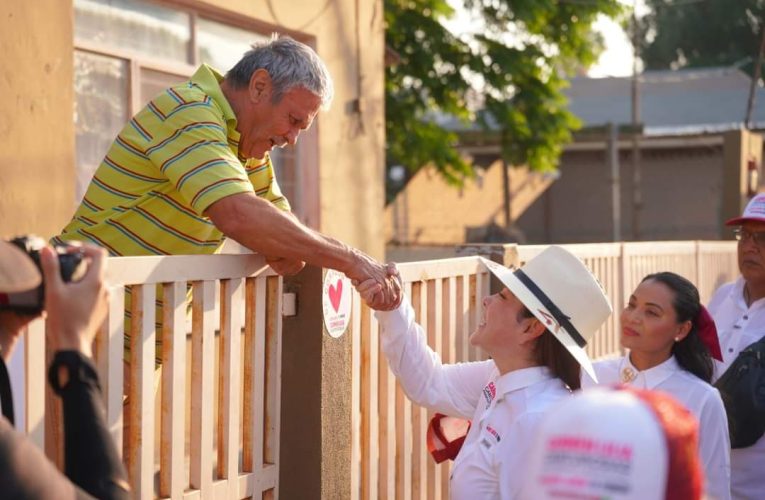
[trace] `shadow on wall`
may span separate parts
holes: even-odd
[[[465,229],[465,236],[464,241],[467,243],[517,243],[522,244],[526,243],[525,233],[516,227],[506,228],[492,222],[491,224],[480,226],[467,226]]]

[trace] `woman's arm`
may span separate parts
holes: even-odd
[[[97,498],[108,499],[130,499],[130,489],[126,473],[106,424],[102,401],[102,393],[95,368],[87,357],[77,351],[58,351],[55,356],[49,371],[49,380],[55,392],[61,396],[63,405],[65,473],[70,480],[89,494]]]
[[[392,371],[399,381],[408,397],[417,404],[448,415],[472,418],[483,389],[496,370],[493,361],[473,362],[442,365],[440,356],[427,345],[426,336],[421,326],[414,321],[414,310],[406,297],[397,309],[387,312],[376,312],[376,316],[381,326],[381,345]]]

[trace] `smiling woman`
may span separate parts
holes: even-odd
[[[705,489],[709,496],[718,499],[730,499],[730,447],[727,418],[719,392],[709,384],[712,374],[712,357],[721,358],[714,321],[700,302],[698,290],[690,281],[674,273],[663,272],[647,275],[630,296],[627,304],[620,316],[622,347],[630,350],[626,357],[595,362],[594,367],[601,384],[627,384],[638,388],[666,392],[674,397],[691,411],[699,422],[699,453],[703,462],[706,480]],[[583,379],[583,386],[592,385],[588,380]]]
[[[406,300],[394,311],[376,313],[382,327],[381,346],[392,370],[409,398],[415,403],[449,416],[471,419],[473,423],[455,460],[450,486],[451,499],[517,498],[524,478],[532,439],[543,414],[554,403],[569,396],[579,384],[580,366],[592,374],[592,366],[583,348],[611,313],[610,303],[592,274],[578,258],[562,248],[551,246],[516,271],[489,261],[483,261],[490,272],[502,282],[503,290],[483,299],[483,318],[469,339],[472,344],[481,348],[492,358],[486,361],[443,365],[437,353],[428,346],[422,327],[415,322],[413,307]],[[358,286],[361,297],[368,301],[379,285],[369,279]]]

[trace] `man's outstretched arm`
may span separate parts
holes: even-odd
[[[316,266],[335,269],[345,274],[351,279],[360,282],[373,279],[381,285],[381,290],[374,302],[378,309],[392,308],[399,302],[400,288],[397,282],[390,279],[385,265],[378,262],[364,253],[337,240],[322,234],[305,226],[289,214],[280,210],[267,201],[262,199],[251,193],[240,193],[216,201],[204,212],[224,234],[250,249],[263,255],[303,261]]]

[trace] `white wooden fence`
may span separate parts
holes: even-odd
[[[123,417],[127,427],[123,455],[136,498],[273,498],[278,496],[281,347],[281,281],[258,255],[218,255],[212,256],[138,257],[109,259],[107,280],[111,287],[109,315],[96,339],[95,356],[105,394],[107,423],[119,448],[123,449]],[[24,430],[60,465],[61,461],[59,404],[45,387],[46,352],[43,320],[31,324],[25,340],[26,381]],[[131,368],[123,385],[123,349],[125,286],[131,287]],[[155,314],[161,314],[162,369],[155,372]],[[128,386],[129,413],[123,416],[123,387]],[[158,288],[162,290],[164,307],[154,307]],[[191,291],[191,318],[188,322],[187,284]],[[155,384],[161,385],[159,404],[155,404]]]
[[[279,430],[281,390],[282,282],[257,255],[198,256],[111,258],[108,263],[108,281],[111,286],[110,313],[96,340],[95,355],[105,392],[107,422],[124,458],[136,498],[277,498],[279,489]],[[426,452],[425,431],[431,414],[408,401],[379,351],[379,328],[372,313],[356,299],[353,306],[351,367],[352,414],[351,443],[351,498],[356,499],[432,499],[448,497],[449,463],[436,466]],[[468,337],[480,318],[482,298],[489,292],[489,275],[476,256],[399,265],[406,289],[431,346],[448,362],[483,359],[483,354],[468,344]],[[685,275],[697,284],[705,302],[716,287],[736,276],[735,242],[652,242],[642,243],[569,245],[569,249],[584,260],[600,280],[617,312],[622,308],[625,295],[648,273],[666,269]],[[60,411],[45,382],[46,350],[43,320],[32,323],[25,338],[24,363],[25,381],[23,430],[61,465]],[[619,352],[617,314],[604,325],[588,349],[593,358]],[[131,368],[123,379],[123,342],[126,286],[131,287]],[[162,371],[154,370],[157,313],[162,317]],[[543,246],[518,246],[516,266],[542,250]],[[163,295],[164,307],[154,307],[158,289]],[[128,392],[129,410],[123,417],[123,395]],[[190,287],[192,299],[189,317],[187,294]],[[128,430],[123,444],[123,420]],[[155,384],[161,387],[156,403]]]
[[[436,465],[427,453],[425,433],[431,413],[410,403],[390,371],[379,347],[379,327],[370,311],[356,300],[353,329],[353,394],[352,499],[448,499],[449,462]],[[715,288],[738,275],[735,242],[692,242],[654,242],[563,245],[583,260],[599,279],[611,301],[615,312],[588,345],[588,353],[594,358],[620,353],[618,316],[626,297],[646,274],[665,270],[677,272],[697,284],[703,301],[707,302]],[[453,259],[399,264],[408,296],[412,300],[418,321],[428,333],[428,343],[447,363],[483,359],[482,354],[468,345],[468,336],[473,330],[481,312],[481,300],[489,291],[489,276],[475,256]],[[518,261],[505,264],[519,265],[543,250],[546,246],[517,246]]]

